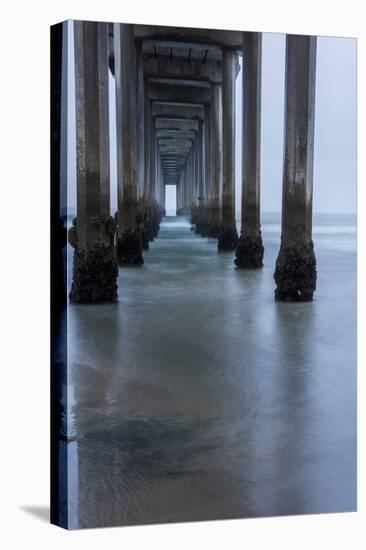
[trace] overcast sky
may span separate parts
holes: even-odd
[[[319,37],[317,41],[317,52],[314,163],[314,198],[313,207],[315,212],[355,212],[356,208],[356,39]],[[281,203],[284,113],[285,40],[285,35],[263,33],[262,102],[262,141],[261,145],[262,177],[261,187],[263,211],[280,211]]]
[[[314,195],[313,206],[315,212],[351,213],[356,211],[356,40],[347,38],[319,37],[317,43],[316,100],[315,123],[314,179]],[[266,212],[281,211],[284,111],[285,45],[285,35],[279,34],[263,33],[262,93],[261,190],[261,211]],[[69,62],[68,121],[68,178],[69,206],[76,207],[75,149],[75,112],[73,64]],[[237,145],[236,180],[237,210],[239,210],[241,191],[241,81],[242,71],[237,78]],[[111,153],[111,198],[112,214],[116,209],[117,202],[115,145],[115,117],[112,109],[110,113]],[[110,93],[111,105],[114,101],[114,80],[110,75]],[[70,32],[69,41],[69,58],[73,59],[73,38]]]

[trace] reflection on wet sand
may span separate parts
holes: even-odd
[[[354,510],[356,505],[355,433],[355,255],[351,248],[347,253],[330,249],[319,240],[316,244],[319,273],[316,301],[302,304],[274,303],[272,274],[279,241],[265,234],[265,265],[262,271],[235,270],[232,254],[217,254],[215,240],[211,243],[193,234],[183,219],[165,219],[159,237],[146,254],[144,269],[121,269],[119,274],[120,302],[115,305],[69,307],[70,335],[69,349],[71,425],[77,447],[77,476],[70,490],[75,496],[75,527],[93,527],[143,523],[215,519]]]

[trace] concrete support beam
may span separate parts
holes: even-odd
[[[235,218],[235,87],[237,59],[234,50],[230,49],[225,49],[223,55],[223,83],[222,88],[223,138],[223,154],[222,199],[221,224],[218,239],[218,250],[233,250],[237,247],[238,239]]]
[[[193,145],[192,152],[192,173],[190,189],[191,191],[191,206],[190,204],[191,209],[195,208],[197,207],[196,200],[196,189],[195,191],[196,185],[197,169],[195,152],[195,148]]]
[[[181,57],[174,57],[172,62],[169,56],[159,55],[156,57],[150,54],[144,54],[145,74],[150,77],[156,76],[162,78],[180,78],[192,80],[201,80],[221,83],[222,79],[222,63],[218,60],[208,60],[203,64],[201,60],[193,60],[187,64],[187,58]]]
[[[288,35],[286,40],[285,133],[285,143],[283,177],[282,226],[281,246],[274,276],[276,284],[275,299],[283,301],[311,301],[316,287],[316,263],[312,238],[312,209],[314,130],[315,87],[316,65],[316,37]]]
[[[194,162],[195,178],[193,183],[194,185],[194,206],[199,207],[201,195],[200,196],[201,190],[201,169],[200,146],[200,138],[201,128],[199,128],[196,139],[194,143]]]
[[[149,132],[151,115],[150,102],[147,95],[144,74],[144,65],[142,51],[142,43],[137,43],[137,87],[138,131],[137,140],[138,162],[138,186],[139,190],[138,197],[138,213],[137,215],[138,225],[137,229],[140,234],[141,244],[142,250],[149,250],[149,210],[150,206],[149,202],[150,188],[150,153],[149,140],[150,136]]]
[[[205,107],[205,116],[202,130],[203,134],[202,143],[202,163],[203,173],[202,194],[201,209],[199,217],[199,228],[196,221],[196,233],[198,231],[202,237],[208,237],[210,232],[211,214],[212,187],[211,172],[211,107],[207,104]]]
[[[151,224],[152,193],[150,180],[151,174],[151,154],[150,139],[152,119],[151,110],[151,101],[149,100],[146,88],[147,84],[146,80],[144,78],[142,81],[144,101],[144,130],[143,134],[144,144],[144,178],[142,194],[139,203],[139,210],[142,217],[141,232],[141,244],[143,250],[149,250],[149,241],[153,239]]]
[[[204,108],[202,104],[198,103],[184,103],[172,101],[161,101],[157,100],[152,102],[152,115],[156,117],[163,118],[169,118],[173,119],[186,120],[190,123],[196,120],[204,118]]]
[[[167,45],[171,45],[183,47],[188,47],[190,42],[192,47],[199,45],[203,48],[208,48],[216,51],[220,45],[235,48],[240,48],[242,37],[242,31],[219,30],[201,29],[193,28],[144,25],[137,25],[136,37],[140,38],[163,42]]]
[[[181,210],[182,206],[182,184],[183,172],[181,171],[180,173],[179,180],[176,187],[176,211],[178,212]]]
[[[72,286],[69,299],[76,303],[97,303],[117,301],[117,283],[118,269],[116,264],[114,247],[115,221],[109,214],[109,135],[108,120],[108,26],[104,23],[74,21],[76,109],[77,159],[77,217],[73,222],[73,226],[69,231],[69,242],[75,248]]]
[[[185,159],[185,163],[182,168],[180,181],[179,184],[179,201],[177,204],[177,215],[182,215],[184,214],[186,199],[185,195],[186,191],[186,177],[187,159]]]
[[[145,184],[145,106],[144,89],[145,91],[144,82],[144,60],[142,52],[142,44],[140,41],[136,46],[137,77],[137,87],[136,91],[137,97],[137,179],[138,197],[139,201],[143,197]]]
[[[144,102],[145,106],[144,119],[145,122],[144,127],[145,170],[144,168],[145,182],[143,196],[143,216],[142,245],[143,249],[149,249],[149,242],[154,240],[154,236],[153,221],[154,216],[153,212],[154,208],[154,183],[155,185],[154,169],[155,165],[153,156],[154,152],[153,142],[154,131],[153,122],[151,101],[148,97],[147,89],[148,83],[144,78]]]
[[[210,210],[209,219],[210,217],[209,237],[217,238],[219,233],[221,216],[220,209],[220,194],[222,183],[222,100],[221,95],[222,91],[221,86],[217,84],[213,84],[211,88],[211,159],[211,193]]]
[[[200,88],[200,89],[204,88],[209,89],[210,87],[210,82],[211,81],[197,78],[196,79],[178,78],[165,78],[160,75],[158,76],[150,77],[148,81],[152,84],[160,84],[164,86],[172,87],[177,88]],[[170,62],[173,63],[173,61]]]
[[[199,203],[201,207],[203,207],[204,199],[204,158],[203,149],[204,145],[203,130],[203,122],[200,122],[199,130],[197,135],[198,155],[198,165],[199,169],[198,182],[198,191]]]
[[[156,142],[156,133],[152,119],[150,126],[150,175],[151,197],[152,201],[156,201]]]
[[[163,201],[162,196],[162,189],[163,183],[162,185],[161,168],[160,150],[157,148],[156,153],[156,192],[157,202],[161,205]]]
[[[150,181],[151,177],[151,129],[152,119],[151,106],[151,102],[148,97],[146,89],[147,84],[144,80],[144,102],[145,106],[144,111],[144,157],[145,157],[144,174],[145,183],[144,188],[144,201],[147,205],[151,200],[151,185]]]
[[[206,208],[210,205],[212,196],[212,182],[211,159],[211,110],[210,106],[205,106],[204,133],[204,188],[205,206]]]
[[[192,155],[191,182],[190,186],[191,194],[191,202],[190,209],[193,210],[197,207],[197,203],[196,199],[197,195],[196,192],[197,170],[196,148],[196,145],[194,141],[192,148]]]
[[[186,163],[184,171],[184,179],[183,200],[183,214],[186,215],[188,214],[190,201],[189,200],[189,156],[188,154],[186,161]]]
[[[165,130],[157,129],[157,134],[158,138],[165,139],[173,139],[190,140],[194,139],[195,135],[193,131],[185,132],[187,131],[180,130],[180,131],[168,129]]]
[[[137,83],[136,54],[134,30],[134,26],[127,24],[114,24],[115,73],[116,93],[117,159],[118,199],[118,223],[117,246],[117,257],[119,265],[139,265],[143,263],[141,240],[137,225],[137,120],[136,97]]]
[[[157,116],[155,120],[156,129],[163,131],[163,130],[171,132],[175,131],[184,132],[191,132],[198,131],[198,120],[194,119],[189,119],[169,117],[159,117]]]
[[[206,150],[208,146],[209,134],[209,129],[207,117],[209,109],[209,106],[205,106],[205,119],[199,123],[199,130],[197,134],[197,156],[198,166],[197,193],[197,208],[192,217],[192,221],[195,225],[195,232],[204,236],[208,236],[208,226],[207,211],[208,199],[207,195],[208,187],[208,182],[207,177],[208,167],[206,161]]]
[[[207,104],[210,100],[210,87],[183,86],[179,86],[166,83],[149,82],[149,98],[155,101],[182,103],[186,102],[196,104]]]
[[[242,179],[241,236],[237,247],[235,263],[237,267],[246,268],[255,268],[262,267],[264,250],[262,240],[260,218],[260,164],[261,142],[261,71],[262,49],[262,33],[245,32],[243,47],[243,150]]]

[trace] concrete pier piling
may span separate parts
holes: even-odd
[[[129,24],[114,24],[114,33],[115,73],[116,99],[117,156],[118,202],[117,255],[118,265],[143,265],[142,249],[137,217],[138,213],[137,203],[138,193],[137,132],[137,108],[136,93],[137,87],[136,52],[134,30],[134,26]]]
[[[242,181],[241,233],[236,252],[235,266],[242,268],[257,268],[262,266],[264,249],[262,241],[260,218],[260,153],[261,131],[261,74],[262,40],[261,33],[245,32],[243,42],[243,144]]]
[[[165,214],[166,186],[176,186],[176,213],[192,222],[191,230],[203,237],[217,239],[217,251],[235,251],[235,265],[239,268],[261,268],[263,263],[264,250],[261,231],[261,100],[262,34],[254,32],[218,31],[201,30],[198,34],[187,28],[184,35],[177,29],[127,24],[90,23],[76,21],[75,26],[75,56],[77,131],[77,215],[69,232],[69,242],[75,249],[73,278],[70,301],[82,303],[117,301],[117,266],[144,264],[143,253],[158,236],[162,218]],[[312,238],[312,200],[316,43],[316,37],[288,35],[286,40],[285,139],[283,171],[282,226],[281,244],[274,273],[276,301],[311,301],[316,287],[316,263]],[[115,81],[116,139],[117,174],[117,212],[113,219],[110,215],[109,69]],[[240,239],[237,231],[235,211],[235,128],[237,123],[242,124],[242,186]],[[239,69],[239,55],[243,56],[243,109],[241,121],[237,121],[235,90]]]
[[[209,219],[210,220],[208,236],[212,238],[218,238],[220,226],[220,197],[222,173],[222,114],[221,85],[216,83],[212,83],[211,88],[211,107],[210,111],[211,117],[211,191],[210,212]]]
[[[223,52],[223,72],[222,95],[222,118],[223,152],[222,191],[222,202],[220,226],[218,237],[218,251],[235,250],[238,242],[238,236],[235,219],[235,82],[237,71],[237,58],[234,49],[225,48]]]
[[[73,277],[69,301],[76,303],[92,303],[113,302],[117,301],[117,282],[118,270],[115,257],[114,240],[116,228],[114,219],[109,215],[110,180],[109,175],[108,84],[108,24],[76,21],[74,25],[75,60],[76,116],[77,150],[77,215],[69,232],[69,241],[75,250],[74,254]]]
[[[285,143],[283,177],[282,224],[281,246],[276,264],[274,278],[276,283],[275,298],[281,301],[311,301],[316,287],[316,262],[312,237],[313,156],[314,146],[314,122],[316,55],[316,37],[288,35],[286,42],[286,66]]]

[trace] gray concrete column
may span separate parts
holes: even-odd
[[[177,212],[179,212],[181,208],[182,202],[182,185],[183,173],[181,170],[179,177],[179,182],[177,183],[176,190],[176,208]]]
[[[222,104],[223,120],[222,124],[223,132],[223,163],[222,186],[222,203],[221,222],[218,240],[218,250],[232,250],[236,248],[238,241],[238,237],[235,219],[235,83],[237,71],[237,57],[235,52],[231,49],[224,49],[223,54],[223,73],[222,96]]]
[[[200,151],[201,135],[200,130],[201,128],[199,124],[199,129],[196,134],[196,138],[194,148],[195,170],[194,193],[194,202],[196,207],[199,207],[200,203],[201,195],[201,182],[202,184],[201,175],[201,166]]]
[[[184,206],[184,194],[183,196],[184,188],[184,184],[185,170],[183,165],[180,174],[179,183],[177,186],[177,215],[182,215],[182,213]]]
[[[157,199],[158,203],[162,205],[164,202],[164,184],[162,178],[161,162],[160,153],[158,147],[156,149],[156,189]]]
[[[191,223],[195,226],[197,222],[199,213],[199,202],[198,197],[200,196],[199,191],[199,174],[200,170],[199,165],[199,129],[195,133],[195,137],[192,146],[192,182],[191,186],[192,196],[191,212],[190,219]]]
[[[192,214],[193,198],[193,193],[194,171],[194,167],[193,156],[194,144],[192,141],[192,146],[190,150],[188,158],[187,171],[187,207],[189,216],[193,215]]]
[[[202,237],[207,237],[209,233],[209,220],[210,198],[211,174],[210,140],[210,107],[205,104],[204,115],[204,120],[199,122],[199,140],[198,144],[199,152],[199,198],[199,208],[196,220],[196,233],[200,233]]]
[[[142,245],[143,249],[149,249],[149,242],[153,241],[152,220],[151,212],[152,208],[151,172],[151,103],[147,91],[147,83],[144,79],[144,181],[142,201],[143,217],[144,222],[142,236]]]
[[[202,121],[199,121],[198,144],[198,166],[199,170],[198,183],[198,194],[199,200],[198,204],[203,208],[205,199],[204,194],[204,139],[203,134],[204,130]]]
[[[190,204],[189,193],[189,185],[190,171],[190,167],[189,162],[190,154],[189,152],[186,161],[185,170],[184,191],[184,214],[186,217],[189,211]]]
[[[283,301],[311,301],[316,287],[316,263],[312,238],[312,209],[314,130],[315,87],[316,65],[316,37],[288,35],[286,40],[285,129],[285,142],[283,176],[282,225],[281,246],[276,264],[274,277],[276,284],[275,299]]]
[[[127,24],[114,24],[115,75],[116,93],[117,160],[118,196],[118,223],[117,246],[117,257],[119,265],[141,265],[143,261],[140,235],[137,225],[137,119],[136,99],[137,81],[136,54],[134,32],[134,26]]]
[[[241,234],[236,253],[235,265],[242,268],[255,268],[262,267],[264,250],[262,240],[260,218],[260,165],[261,143],[261,72],[262,50],[262,33],[245,32],[243,42],[243,106],[242,181]]]
[[[210,232],[210,227],[212,215],[212,181],[211,158],[211,109],[210,105],[205,105],[204,113],[203,136],[203,141],[202,154],[204,162],[203,165],[204,172],[203,177],[203,198],[204,196],[202,219],[200,231],[202,237],[208,237]]]
[[[222,184],[222,110],[221,85],[212,83],[211,88],[211,169],[212,187],[210,224],[209,233],[209,237],[217,238],[220,226],[220,192]]]
[[[212,181],[211,158],[211,110],[210,106],[206,105],[205,108],[204,131],[204,157],[205,161],[204,168],[204,187],[205,207],[207,208],[211,206],[212,194]]]
[[[195,232],[203,236],[207,235],[205,219],[205,177],[204,140],[204,125],[202,120],[199,121],[196,144],[196,153],[197,181],[196,185],[197,197],[197,210],[194,222],[195,222]]]
[[[139,63],[139,48],[137,53],[138,63],[138,85],[137,98],[138,108],[139,112],[143,98],[143,118],[140,111],[138,115],[139,116],[138,155],[139,174],[140,186],[139,211],[142,217],[141,236],[141,244],[143,250],[149,250],[149,241],[154,239],[152,233],[150,226],[151,195],[150,184],[150,136],[151,106],[147,88],[148,84],[144,76],[142,49],[141,47],[141,58]]]
[[[183,215],[186,205],[186,187],[187,181],[186,183],[187,169],[187,158],[182,169],[180,182],[179,186],[180,188],[180,201],[179,214],[177,215]]]
[[[152,117],[150,125],[150,177],[151,197],[153,202],[156,202],[157,198],[156,193],[156,157],[157,143],[156,134],[154,126],[154,120]]]
[[[191,179],[190,186],[191,204],[190,206],[191,210],[196,207],[195,194],[196,169],[195,156],[195,147],[196,137],[193,141],[192,145],[191,156]]]
[[[186,159],[184,170],[184,176],[183,197],[183,210],[182,214],[187,215],[188,209],[189,209],[188,188],[188,184],[189,164],[189,152],[188,155]]]
[[[159,203],[159,192],[158,175],[159,171],[158,162],[158,153],[159,149],[157,136],[156,134],[156,130],[154,127],[154,160],[153,164],[154,168],[154,175],[153,179],[154,185],[154,196],[157,203]]]
[[[182,167],[180,171],[179,178],[176,189],[177,189],[176,198],[177,196],[176,205],[176,209],[177,215],[180,215],[181,211],[183,207],[183,192],[184,172],[184,168]]]
[[[162,208],[159,203],[158,180],[158,170],[160,169],[158,166],[158,150],[157,135],[155,125],[155,118],[151,116],[150,123],[150,179],[151,199],[149,231],[149,240],[152,240],[158,236],[162,214]]]
[[[75,248],[72,286],[70,294],[70,301],[78,303],[90,303],[113,302],[117,301],[117,283],[118,269],[116,264],[114,247],[115,221],[109,214],[109,165],[108,90],[108,24],[76,21],[74,27],[76,111],[77,175],[77,216],[69,233],[69,242]]]
[[[191,171],[190,192],[190,204],[191,214],[196,206],[195,183],[196,181],[196,171],[195,154],[195,150],[196,136],[195,138],[192,143],[191,156]],[[196,135],[196,131],[195,134]]]
[[[144,126],[145,130],[144,135],[144,154],[145,158],[144,167],[144,195],[146,204],[149,204],[151,200],[151,187],[150,183],[151,165],[151,102],[148,96],[147,83],[144,78],[144,101],[145,105],[144,110],[144,116],[145,122]]]
[[[141,200],[144,194],[145,178],[145,111],[144,82],[144,69],[143,60],[142,43],[140,40],[136,46],[137,77],[137,88],[136,92],[137,94],[137,177],[138,199]]]

